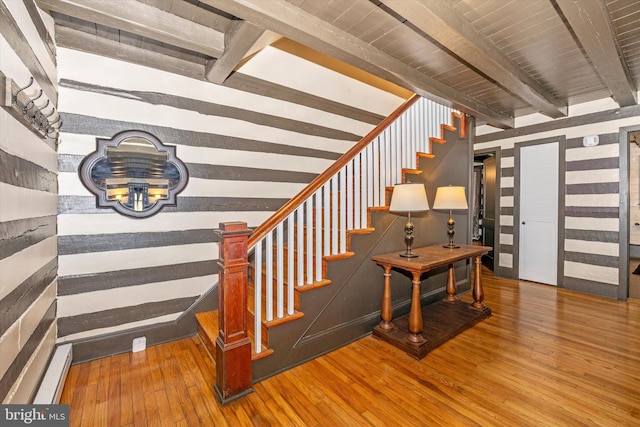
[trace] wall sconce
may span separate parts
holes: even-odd
[[[412,247],[414,226],[411,221],[411,212],[423,212],[429,210],[429,205],[424,185],[418,184],[407,183],[396,185],[393,190],[391,203],[389,208],[390,212],[399,212],[408,214],[408,220],[405,226],[405,241],[407,248],[405,253],[400,254],[401,257],[412,258],[419,256],[412,252]]]
[[[38,134],[44,138],[56,139],[58,135],[63,122],[60,114],[56,113],[55,107],[51,106],[49,111],[50,100],[43,97],[43,90],[39,90],[39,93],[35,97],[31,97],[26,94],[25,90],[32,86],[34,82],[33,76],[26,86],[21,88],[16,85],[15,80],[2,76],[4,79],[0,88],[0,92],[3,106],[8,107],[14,112],[14,116],[20,119],[35,130]],[[36,103],[42,106],[37,107]]]
[[[447,232],[449,240],[448,244],[442,246],[446,248],[459,248],[459,246],[453,243],[455,221],[452,216],[452,210],[464,210],[468,209],[468,206],[465,193],[465,188],[461,186],[451,186],[438,187],[436,193],[433,208],[435,210],[449,210],[449,218],[447,224],[448,229]]]

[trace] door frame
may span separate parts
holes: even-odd
[[[629,160],[630,156],[629,139],[629,133],[640,131],[640,125],[624,127],[619,129],[619,235],[619,275],[618,300],[627,301],[629,294],[629,271],[630,241],[630,167]]]
[[[558,194],[557,251],[557,287],[560,288],[564,287],[564,266],[565,216],[565,185],[566,163],[565,157],[566,135],[558,135],[558,136],[518,143],[514,144],[514,201],[513,224],[513,279],[519,280],[520,234],[520,166],[521,148],[524,147],[556,142],[558,143]]]
[[[508,270],[510,270],[500,266],[500,199],[502,195],[501,182],[500,184],[501,174],[501,147],[493,147],[484,149],[474,150],[473,153],[472,159],[479,155],[491,154],[495,157],[496,163],[496,169],[495,208],[494,237],[494,266],[493,271],[495,276],[500,277],[510,277]],[[473,206],[474,199],[471,206]]]

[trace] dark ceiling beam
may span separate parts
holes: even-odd
[[[408,21],[428,36],[448,50],[465,63],[469,64],[481,73],[514,95],[528,103],[542,113],[553,118],[565,117],[568,113],[567,103],[558,99],[508,58],[489,40],[479,32],[463,17],[452,7],[450,0],[432,0],[427,3],[416,0],[382,0],[383,4]]]
[[[223,54],[224,48],[224,33],[204,26],[183,18],[137,1],[71,0],[37,0],[37,4],[43,9],[57,12],[66,15],[149,38],[174,46],[200,53],[216,58]]]
[[[637,104],[637,92],[615,34],[608,10],[603,0],[576,1],[572,0],[555,0],[564,15],[602,80],[608,87],[617,103],[622,107]]]
[[[206,64],[205,71],[205,78],[210,81],[217,84],[222,84],[233,71],[235,67],[239,64],[261,36],[265,30],[245,21],[232,20],[225,34],[225,46],[224,53],[217,59],[211,60]]]
[[[436,80],[349,34],[333,26],[287,2],[256,0],[200,0],[201,2],[275,32],[320,52],[402,86],[423,96],[464,111],[500,128],[511,128],[515,125],[513,117],[489,108],[480,102]]]

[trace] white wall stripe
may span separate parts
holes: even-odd
[[[574,184],[603,183],[610,183],[619,182],[619,169],[602,169],[598,170],[589,170],[571,171],[567,171],[565,177],[565,182],[567,185]]]
[[[0,222],[10,221],[27,218],[31,218],[54,215],[57,213],[57,194],[10,185],[0,182]]]
[[[213,286],[218,280],[218,275],[204,276],[170,281],[155,283],[148,283],[143,285],[97,291],[71,295],[58,296],[58,317],[67,317],[101,311],[134,306],[147,303],[197,296],[201,295]]]
[[[514,197],[512,196],[501,196],[500,199],[500,206],[503,207],[514,207]]]
[[[500,187],[503,188],[513,188],[514,186],[514,177],[501,177],[500,182]]]
[[[500,164],[501,168],[510,168],[514,167],[514,157],[502,157],[500,160]]]
[[[300,183],[253,181],[246,181],[214,180],[198,178],[190,178],[188,184],[184,190],[178,197],[226,197],[249,198],[283,198],[288,199],[292,197],[304,188],[306,184]],[[59,195],[64,196],[94,196],[84,186],[80,181],[77,173],[71,172],[59,173]]]
[[[262,169],[317,173],[321,173],[332,164],[334,160],[281,154],[201,147],[187,146],[178,146],[177,155],[184,163],[192,163],[246,167]],[[60,154],[85,155],[96,150],[96,137],[92,136],[72,134],[62,132],[61,138],[64,143],[60,145]],[[317,149],[324,150],[320,145]]]
[[[44,291],[25,311],[16,322],[12,324],[0,339],[0,370],[0,379],[5,374],[10,366],[33,333],[46,312],[56,298],[57,282],[55,279]]]
[[[46,332],[44,337],[29,359],[25,364],[23,369],[19,377],[11,388],[3,402],[5,404],[23,404],[30,401],[41,379],[54,348],[57,330],[55,321]]]
[[[513,245],[513,236],[512,234],[508,234],[500,233],[499,236],[500,244],[511,245]]]
[[[20,251],[4,259],[0,260],[0,283],[3,283],[0,287],[0,299],[4,298],[30,276],[37,271],[43,266],[56,257],[57,253],[57,236],[52,236]]]
[[[569,239],[565,239],[565,251],[610,256],[615,257],[619,257],[619,247],[618,243],[607,243]]]
[[[398,96],[380,90],[375,91],[368,85],[301,58],[293,56],[281,50],[268,46],[241,67],[239,71],[245,74],[253,76],[348,105],[351,105],[386,116],[392,112],[402,101]],[[274,67],[274,64],[287,64],[287,67]],[[323,81],[322,85],[316,84]]]
[[[44,143],[42,139],[27,129],[22,123],[14,119],[4,108],[0,108],[0,140],[0,148],[6,152],[15,156],[25,159],[42,167],[50,171],[57,171],[57,154],[51,147]]]
[[[592,147],[585,147],[571,148],[566,150],[565,158],[567,162],[586,160],[607,158],[619,156],[619,144],[606,144]]]
[[[339,153],[345,153],[356,141],[346,141],[317,136],[271,127],[233,118],[207,115],[194,111],[185,110],[163,105],[153,105],[145,102],[97,93],[86,92],[62,87],[59,89],[60,99],[60,109],[67,113],[83,114],[93,117],[128,122],[133,122],[193,131],[213,133],[227,136],[244,138],[304,148],[312,148]]]
[[[57,71],[56,66],[53,62],[44,43],[41,39],[26,7],[23,2],[10,0],[3,1],[18,25],[26,40],[28,40],[30,47],[50,79],[54,86],[57,82]]]
[[[615,285],[619,285],[619,269],[617,268],[599,266],[587,264],[568,261],[565,261],[564,266],[564,272],[565,276],[586,280],[610,284]]]
[[[513,221],[514,223],[513,216],[511,215],[500,215],[500,225],[503,226],[513,226]]]
[[[480,150],[499,146],[503,149],[507,149],[514,148],[514,143],[532,141],[549,138],[557,137],[562,134],[566,139],[579,138],[589,135],[600,135],[614,133],[618,133],[621,127],[633,126],[638,124],[638,117],[629,117],[622,119],[593,123],[567,128],[557,129],[531,134],[527,134],[514,137],[474,144],[474,150]]]
[[[576,195],[570,194],[565,195],[565,206],[584,207],[619,207],[619,203],[620,197],[618,193],[611,194],[580,194]]]
[[[211,103],[245,109],[250,105],[253,111],[318,125],[356,134],[364,135],[372,129],[372,125],[331,113],[302,105],[235,89],[158,70],[152,69],[139,65],[61,47],[58,51],[58,57],[65,62],[65,79],[81,82],[98,82],[102,86],[126,91],[157,92],[158,84],[162,81],[163,93]],[[285,68],[287,64],[281,63],[274,68]]]
[[[501,253],[499,255],[499,265],[502,267],[509,268],[513,268],[513,254]]]
[[[157,317],[110,327],[96,329],[77,333],[58,338],[57,343],[60,344],[68,342],[72,342],[78,340],[82,340],[94,337],[113,334],[119,332],[151,325],[157,325],[162,323],[171,322],[177,319],[181,314],[181,312],[174,313]]]
[[[587,230],[610,231],[619,232],[619,218],[603,218],[581,217],[571,217],[567,216],[565,219],[565,229]]]
[[[86,274],[142,268],[210,260],[212,261],[218,258],[218,246],[217,242],[174,246],[158,247],[110,251],[97,253],[88,253],[68,255],[60,255],[58,259],[59,263],[58,272],[59,276]]]
[[[232,211],[218,212],[179,212],[169,213],[163,212],[142,221],[122,216],[114,211],[106,210],[106,214],[67,214],[58,216],[58,235],[88,235],[103,234],[107,232],[114,234],[120,233],[155,232],[159,230],[167,231],[175,231],[195,229],[217,229],[220,223],[232,220],[246,222],[250,226],[257,226],[268,218],[273,212],[236,212]]]

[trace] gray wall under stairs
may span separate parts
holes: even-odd
[[[351,251],[356,254],[350,258],[329,262],[327,266],[327,278],[333,281],[330,285],[302,293],[300,297],[300,309],[305,315],[300,319],[274,327],[269,332],[269,347],[275,350],[273,355],[254,362],[253,369],[254,382],[261,380],[345,345],[369,334],[379,321],[383,287],[383,269],[371,260],[371,256],[404,249],[404,227],[407,217],[386,212],[371,212],[371,226],[375,228],[374,233],[351,236]],[[432,159],[421,159],[419,167],[423,172],[419,175],[407,175],[406,180],[425,183],[429,204],[433,204],[437,186],[454,185],[466,186],[468,198],[471,176],[472,141],[460,138],[458,132],[446,131],[444,136],[447,141],[445,145],[433,144],[432,150],[436,157]],[[415,227],[414,247],[447,242],[446,225],[449,213],[430,210],[423,214],[411,216]],[[392,275],[392,298],[395,317],[407,314],[410,308],[411,276],[407,273],[393,270]],[[421,288],[423,305],[445,297],[446,267],[423,274]],[[459,243],[470,243],[470,228],[468,211],[453,215],[456,221],[454,242]],[[466,262],[456,264],[456,278],[459,294],[469,290],[469,269]],[[380,346],[389,345],[380,341]]]

